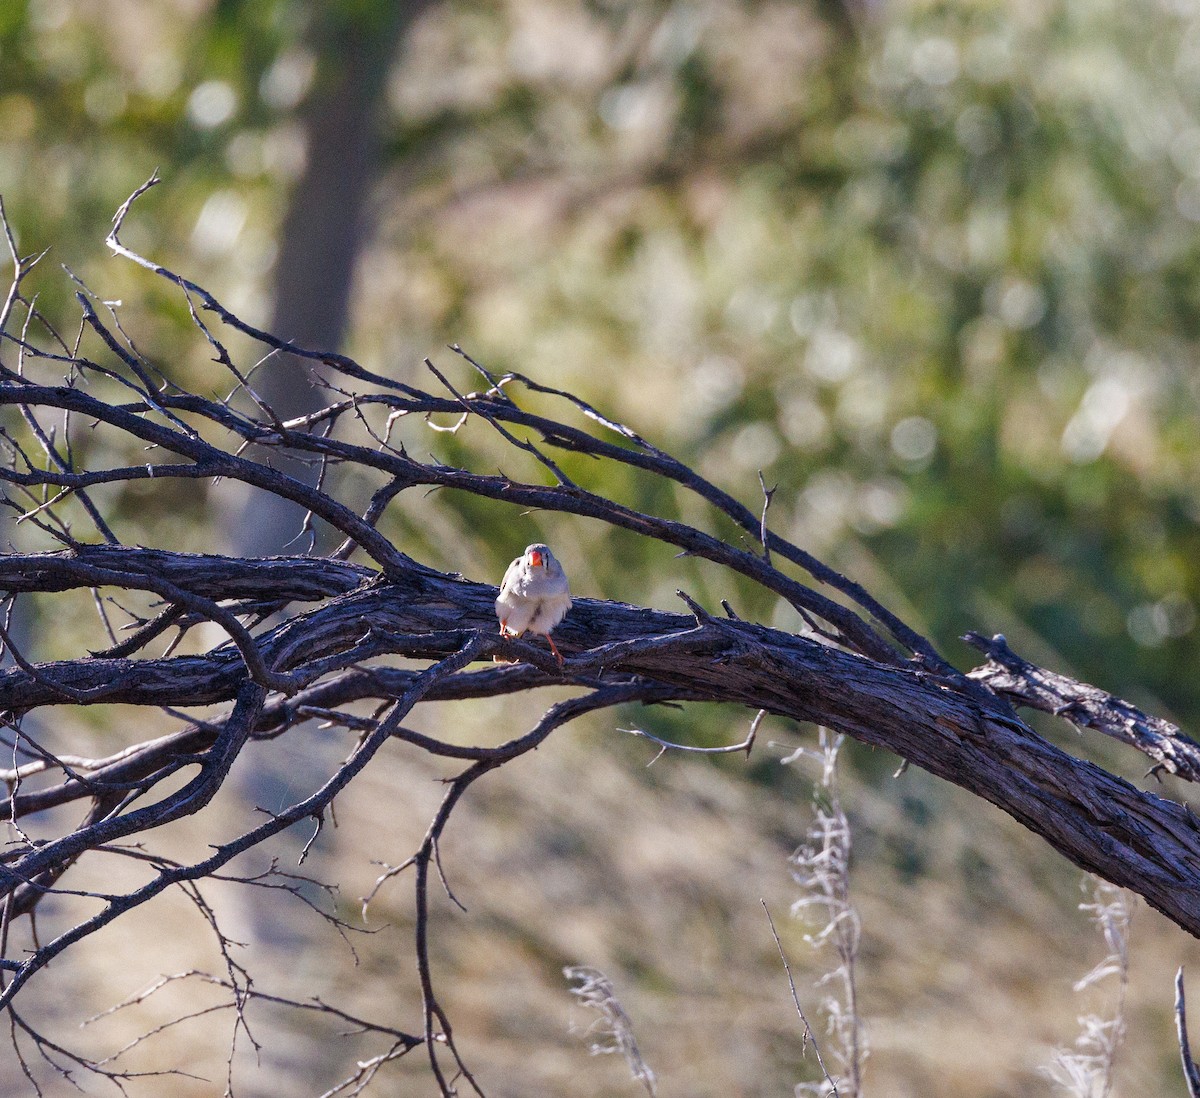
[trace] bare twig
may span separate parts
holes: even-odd
[[[968,674],[1015,703],[1058,716],[1080,728],[1087,727],[1132,746],[1155,761],[1151,773],[1163,770],[1190,781],[1200,781],[1200,745],[1171,722],[1146,714],[1130,703],[1096,687],[1036,666],[1013,652],[1002,633],[989,638],[969,632],[963,639],[989,656],[988,662]]]
[[[1039,706],[1125,739],[1180,776],[1200,774],[1194,742],[1108,695],[1019,661],[997,641],[982,643],[990,664],[969,676],[956,670],[918,633],[862,588],[769,528],[773,490],[762,480],[758,512],[582,399],[514,372],[497,377],[459,347],[454,350],[485,383],[476,393],[431,363],[440,386],[434,393],[374,373],[345,356],[301,347],[245,323],[197,284],[128,248],[120,235],[136,201],[159,182],[154,175],[117,211],[108,246],[181,293],[196,335],[227,375],[225,398],[191,391],[149,363],[116,315],[77,280],[80,322],[59,333],[38,308],[27,281],[39,257],[23,258],[0,209],[15,278],[0,311],[0,355],[16,354],[0,371],[0,497],[32,551],[0,554],[0,636],[8,659],[0,671],[5,790],[0,809],[16,840],[0,852],[0,993],[20,1069],[36,1090],[38,1073],[90,1070],[13,1011],[17,999],[50,962],[173,886],[187,897],[219,945],[237,1040],[252,1040],[245,1010],[254,992],[202,883],[207,878],[286,890],[308,903],[297,881],[231,872],[229,862],[300,824],[313,844],[336,798],[391,741],[459,765],[418,849],[381,873],[369,898],[411,867],[417,912],[413,948],[423,995],[418,1035],[374,1029],[388,1044],[329,1093],[358,1092],[389,1062],[422,1043],[441,1093],[480,1087],[457,1044],[429,962],[439,903],[430,873],[447,882],[440,838],[475,780],[537,748],[554,730],[588,712],[623,704],[733,703],[755,714],[743,742],[710,749],[677,744],[640,732],[664,749],[748,754],[767,714],[819,724],[896,754],[998,805],[1077,863],[1136,891],[1191,933],[1200,935],[1200,829],[1187,806],[1152,795],[1045,742],[1015,716],[1008,701]],[[794,607],[809,628],[797,635],[728,614],[717,618],[686,596],[687,615],[580,597],[554,635],[570,658],[563,670],[540,645],[497,636],[493,586],[436,569],[400,551],[387,537],[389,510],[408,488],[459,492],[490,508],[552,511],[651,540],[714,564]],[[228,480],[289,500],[334,531],[340,547],[327,558],[242,559],[129,544],[155,535],[128,522],[127,492],[151,498],[182,481],[204,482],[216,494]],[[209,826],[213,801],[248,744],[269,744],[312,718],[344,731],[352,747],[312,791],[231,837],[213,825],[211,850],[193,862],[171,862],[149,844],[185,816]],[[417,705],[530,692],[552,684],[573,694],[502,745],[469,743],[408,718]],[[474,468],[460,437],[442,456],[418,462],[393,435],[396,425],[441,416],[487,422],[496,444],[537,462],[535,483]],[[8,624],[17,594],[57,610],[75,590],[97,600],[102,620],[84,622],[103,650],[91,651],[67,629],[55,638],[61,658],[47,660]],[[284,422],[250,387],[256,365],[282,351],[323,369],[324,408]],[[99,757],[37,729],[71,730],[55,711],[123,707],[122,739]],[[705,517],[693,525],[611,498],[607,486],[632,477],[692,494]],[[114,855],[136,860],[154,875],[122,893],[72,889],[77,864]],[[829,908],[826,938],[857,934],[853,917]],[[557,459],[562,452],[593,458],[576,480],[568,480]],[[235,361],[228,329],[256,343],[248,367]],[[33,918],[44,896],[58,899],[44,941]],[[280,472],[279,453],[314,470],[314,484]],[[190,638],[189,654],[152,654],[149,643]],[[352,507],[341,497],[341,468],[364,490]],[[516,399],[530,392],[554,414],[534,414]],[[339,935],[350,933],[320,902],[311,906]],[[28,952],[14,952],[12,929],[29,926]],[[501,652],[520,664],[469,667]],[[105,607],[129,604],[125,629]],[[80,806],[75,824],[54,808]],[[198,644],[210,622],[221,634]],[[733,539],[711,532],[734,523]]]
[[[1188,1090],[1189,1098],[1200,1098],[1200,1070],[1191,1056],[1187,1028],[1184,982],[1184,970],[1182,966],[1177,971],[1175,982],[1175,1012],[1178,1038],[1185,1080]]]
[[[771,932],[784,967],[793,1003],[803,1026],[802,1050],[810,1044],[813,1048],[815,1056],[832,1098],[840,1098],[836,1083],[826,1069],[819,1044],[803,1011],[787,957],[765,900],[760,899],[769,923]]]

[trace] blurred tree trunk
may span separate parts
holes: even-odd
[[[367,214],[370,195],[381,165],[381,128],[387,78],[410,28],[432,0],[376,0],[366,3],[338,3],[316,13],[307,40],[318,62],[313,86],[300,111],[306,150],[306,165],[294,188],[283,220],[275,271],[271,330],[306,348],[337,351],[344,341],[357,256],[370,231]],[[247,487],[241,494],[229,535],[233,554],[252,557],[305,552],[310,548],[303,506],[277,495]],[[280,354],[266,362],[254,376],[254,390],[285,420],[313,411],[325,403],[325,393],[313,382],[314,364]],[[301,788],[314,783],[331,760],[312,754],[299,758],[266,757],[241,774],[239,788],[247,803],[264,806],[283,804]],[[290,922],[267,917],[253,900],[241,906],[242,933],[260,948],[299,949],[305,946],[304,932]],[[311,485],[319,474],[315,466],[276,448],[267,459],[274,467]],[[290,1079],[308,1070],[285,1059],[272,1066]],[[294,854],[304,838],[292,834]],[[265,871],[270,860],[262,859],[256,867]],[[314,535],[319,544],[323,532],[318,524]]]
[[[292,193],[283,225],[275,270],[274,301],[270,330],[293,342],[314,349],[339,350],[346,332],[349,302],[357,256],[370,230],[366,210],[381,159],[380,125],[387,77],[410,28],[433,0],[378,0],[372,3],[337,3],[317,13],[307,39],[318,60],[314,85],[301,111],[307,163]],[[256,556],[305,551],[307,544],[294,542],[303,527],[304,509],[279,497],[253,491],[245,494],[231,531],[232,550],[239,555]],[[255,376],[255,389],[283,419],[302,415],[324,404],[322,393],[312,382],[311,366],[287,355],[270,360]],[[316,480],[315,468],[275,454],[276,466],[310,484]]]

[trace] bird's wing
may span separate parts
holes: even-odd
[[[521,556],[514,559],[507,568],[501,585],[500,594],[502,598],[512,593],[514,588],[521,577],[522,572],[521,565],[525,557]]]

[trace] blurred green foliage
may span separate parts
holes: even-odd
[[[431,388],[427,354],[464,389],[480,384],[444,344],[457,342],[494,370],[515,369],[579,395],[679,456],[756,510],[763,473],[777,530],[856,579],[966,667],[977,659],[953,639],[968,628],[1005,631],[1016,649],[1200,727],[1196,634],[1200,582],[1197,353],[1200,336],[1200,13],[1188,0],[964,0],[951,4],[904,0],[445,0],[430,4],[410,30],[384,89],[384,151],[354,290],[349,352],[373,369]],[[207,393],[231,389],[174,289],[104,248],[111,213],[157,168],[165,181],[139,201],[124,230],[130,245],[202,284],[251,323],[267,322],[290,192],[307,167],[302,113],[362,36],[379,32],[397,0],[5,0],[0,5],[0,192],[24,253],[54,247],[26,288],[66,334],[79,324],[66,264],[102,299],[120,299],[123,323],[167,376]],[[795,897],[784,867],[811,776],[768,753],[710,759],[670,754],[647,771],[652,745],[582,723],[525,769],[480,784],[476,825],[455,830],[446,862],[518,945],[493,974],[494,1006],[460,1005],[476,1035],[542,1009],[548,1033],[562,1028],[560,969],[578,949],[675,988],[646,1028],[679,1026],[678,1055],[711,1091],[766,1088],[794,1083],[796,1039],[754,896]],[[1046,1018],[1077,1013],[1067,989],[1082,970],[1073,881],[1039,841],[923,773],[892,782],[895,758],[855,747],[849,776],[868,969],[868,1012],[885,1021],[880,1063],[914,1093],[959,1095],[1030,1088],[1029,1048],[1063,1036]],[[675,589],[791,630],[799,617],[719,570],[622,531],[441,492],[397,501],[387,532],[430,563],[495,582],[511,557],[535,537],[552,541],[578,593],[679,610]],[[378,872],[363,846],[396,863],[427,824],[435,780],[399,795],[392,771],[345,798],[346,825],[322,836],[351,897],[367,892]],[[128,540],[198,551],[222,545],[225,487],[156,483],[95,492]],[[545,471],[478,422],[450,435],[404,419],[392,432],[411,452],[536,480]],[[568,475],[627,504],[738,536],[685,491],[565,455]],[[748,716],[725,707],[651,708],[611,722],[698,745],[731,742]],[[1143,977],[1137,1045],[1156,1061],[1129,1069],[1141,1090],[1177,1073],[1170,1033],[1165,979]],[[443,940],[466,994],[479,995],[481,958],[505,957],[502,933],[479,945],[475,907]],[[452,734],[500,737],[534,711],[541,698],[464,710]],[[364,965],[380,1001],[414,1003],[391,938]],[[769,1057],[730,1023],[741,979],[770,1031]],[[1137,777],[1140,761],[1043,721],[1037,727]],[[1144,935],[1164,974],[1178,964],[1179,934],[1146,916]],[[526,1068],[529,1034],[491,1048],[490,1070]],[[44,656],[78,650],[55,595]],[[104,463],[126,459],[80,429],[77,455]],[[314,741],[286,737],[268,751],[308,766]],[[569,1050],[561,1093],[591,1093]],[[361,506],[375,485],[348,474],[346,500]],[[252,367],[261,350],[230,338],[239,366]],[[384,923],[410,917],[397,890]],[[762,738],[798,738],[769,721]],[[309,1041],[328,1073],[329,1043]],[[755,968],[733,945],[761,952]]]
[[[863,581],[965,664],[972,658],[952,640],[966,628],[1003,629],[1017,648],[1200,723],[1194,650],[1199,579],[1196,344],[1200,337],[1200,18],[1185,4],[1004,3],[829,5],[718,0],[654,3],[500,0],[433,3],[411,30],[386,89],[386,165],[375,185],[373,231],[360,259],[350,351],[372,366],[424,384],[423,355],[467,377],[441,345],[458,341],[495,369],[516,368],[607,408],[756,507],[759,469],[778,490],[770,514],[779,531]],[[296,114],[342,45],[336,21],[369,28],[389,6],[364,0],[333,9],[296,0],[145,5],[75,0],[15,0],[0,11],[0,185],[25,251],[49,245],[99,293],[148,315],[167,294],[148,277],[109,262],[100,241],[114,208],[157,166],[166,182],[138,206],[127,231],[134,245],[195,278],[252,321],[264,317],[287,191],[305,163]],[[518,516],[483,501],[443,499],[397,513],[394,531],[446,566],[490,576],[534,534],[552,535],[581,592],[672,606],[676,586],[792,627],[788,612],[633,537],[560,517]],[[206,349],[194,338],[178,353],[187,316],[177,301],[151,323],[149,345],[185,376],[204,377]],[[470,451],[522,478],[540,472],[476,433],[413,436],[409,447],[456,461]],[[623,474],[594,487],[695,523],[713,522],[695,502]],[[70,283],[42,273],[40,305],[53,317],[71,316]]]

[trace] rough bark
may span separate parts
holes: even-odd
[[[436,1000],[428,970],[426,886],[441,829],[471,783],[534,748],[559,726],[586,712],[628,702],[725,702],[831,728],[894,753],[998,806],[1078,865],[1139,893],[1186,931],[1200,937],[1200,828],[1190,809],[1057,749],[1017,717],[1010,703],[1032,706],[1117,737],[1184,779],[1195,779],[1195,744],[1176,729],[1103,692],[1020,660],[1001,638],[968,638],[990,656],[986,665],[964,674],[866,591],[771,530],[766,506],[758,514],[633,432],[583,402],[515,374],[496,378],[463,355],[483,391],[466,393],[430,365],[442,391],[426,391],[381,377],[342,356],[313,352],[246,325],[199,287],[126,249],[118,236],[130,204],[120,211],[110,245],[186,292],[202,332],[237,384],[241,405],[204,398],[165,381],[81,295],[84,323],[99,340],[99,361],[54,334],[36,341],[14,321],[36,317],[22,284],[32,266],[13,253],[19,275],[0,314],[0,408],[7,506],[52,549],[0,555],[0,591],[11,599],[81,591],[153,594],[159,605],[106,649],[39,664],[26,658],[0,624],[12,664],[0,672],[0,705],[11,766],[0,811],[19,837],[0,853],[0,944],[13,920],[56,891],[76,860],[205,809],[247,741],[278,736],[316,716],[358,736],[351,755],[318,790],[192,865],[157,864],[157,874],[132,893],[99,897],[102,906],[19,957],[0,957],[0,1006],[7,1006],[54,957],[171,885],[199,880],[304,819],[320,824],[334,799],[392,738],[464,764],[413,859],[418,918],[415,947],[426,996],[422,1035],[387,1030],[395,1057],[423,1045],[444,1094],[455,1071],[472,1084]],[[554,634],[567,661],[560,667],[540,640],[500,637],[492,608],[497,588],[434,569],[395,548],[377,525],[405,492],[433,487],[468,493],[508,506],[566,512],[634,531],[748,578],[797,609],[807,627],[797,635],[704,608],[680,591],[686,614],[581,598]],[[166,485],[175,478],[234,480],[296,503],[329,523],[345,541],[329,556],[255,559],[124,545],[93,492],[121,484]],[[51,752],[28,718],[64,706],[112,704],[159,708],[222,704],[224,714],[140,741],[135,726],[122,750],[100,759]],[[552,684],[571,686],[577,694],[552,706],[534,727],[500,746],[455,745],[405,725],[415,705],[524,691]],[[413,457],[388,437],[397,419],[448,415],[482,421],[541,471],[536,482]],[[317,361],[338,380],[327,405],[287,421],[255,393],[205,316],[273,348]],[[630,507],[566,476],[553,451],[593,456],[598,486],[609,463],[692,491],[747,537],[737,541]],[[355,469],[376,486],[361,514],[333,496],[324,477],[310,484],[272,465],[275,448]],[[25,839],[21,820],[75,801],[90,806],[82,823],[42,842]],[[214,622],[229,639],[196,655],[148,655],[146,644]],[[511,395],[522,387],[559,402],[563,419],[534,414]],[[78,462],[74,446],[103,441],[104,460]],[[411,669],[379,665],[390,656],[415,662]],[[518,663],[472,667],[498,654]]]

